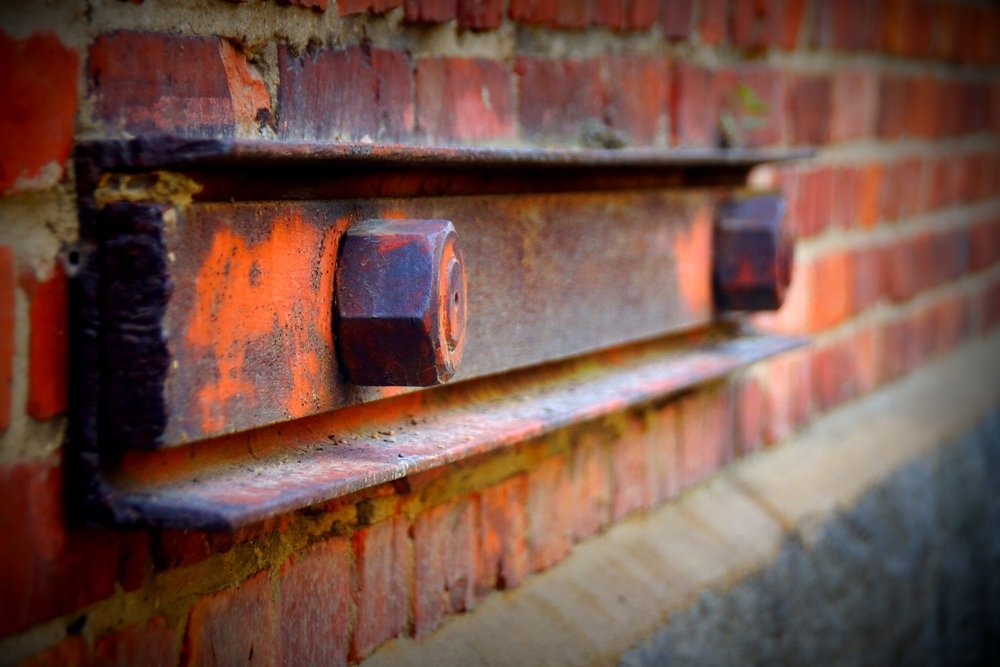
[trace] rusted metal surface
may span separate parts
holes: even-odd
[[[781,305],[791,280],[794,246],[793,234],[785,220],[785,203],[779,194],[736,197],[718,205],[714,244],[715,269],[714,280],[716,305],[723,310],[752,311],[777,310]]]
[[[368,220],[350,228],[344,236],[337,266],[337,322],[340,359],[349,380],[355,384],[374,386],[431,386],[443,383],[453,376],[461,359],[465,341],[467,293],[465,271],[455,229],[449,220]]]
[[[453,381],[473,378],[704,325],[712,319],[711,274],[712,194],[708,192],[627,191],[623,192],[277,203],[196,204],[181,208],[153,207],[162,214],[158,224],[145,223],[144,256],[129,256],[134,265],[155,269],[140,279],[171,287],[165,307],[155,306],[159,318],[131,334],[170,351],[165,376],[136,385],[128,374],[105,374],[101,380],[109,396],[138,395],[132,400],[162,407],[165,422],[158,438],[153,424],[122,425],[149,412],[108,414],[118,430],[147,434],[146,438],[115,440],[122,446],[147,448],[176,445],[395,395],[401,388],[359,386],[347,380],[336,355],[333,322],[336,259],[345,231],[368,219],[443,219],[453,221],[461,242],[468,283],[467,308],[474,316],[468,323],[462,364]],[[106,314],[109,329],[130,321],[112,307]],[[109,346],[104,354],[121,356],[126,367],[130,359]],[[140,280],[132,271],[122,281]]]
[[[112,507],[110,512],[121,524],[190,529],[227,530],[539,436],[567,426],[657,400],[801,344],[795,339],[766,336],[720,337],[717,333],[690,335],[680,340],[648,343],[558,364],[413,394],[162,452],[129,454],[111,479],[103,501]]]

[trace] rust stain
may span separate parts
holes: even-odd
[[[244,366],[247,345],[276,334],[288,342],[291,389],[283,399],[290,418],[309,414],[312,404],[328,400],[329,389],[321,379],[322,368],[317,346],[332,346],[333,285],[336,244],[332,236],[336,226],[324,232],[303,219],[300,212],[292,210],[274,224],[270,236],[258,243],[249,242],[229,227],[219,228],[213,236],[210,249],[196,279],[196,301],[185,338],[187,344],[215,359],[218,372],[214,378],[207,378],[195,397],[203,431],[209,433],[224,430],[226,423],[227,401],[256,392],[252,369]],[[322,256],[318,260],[320,279],[315,286],[313,263],[289,260],[301,252],[316,252],[317,247]],[[313,340],[317,331],[322,340]]]

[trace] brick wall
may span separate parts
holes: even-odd
[[[985,3],[929,1],[713,0],[318,0],[65,2],[0,8],[0,146],[0,531],[0,655],[34,664],[270,662],[336,663],[358,660],[398,633],[424,637],[450,614],[468,611],[490,594],[558,563],[579,542],[631,514],[665,501],[733,459],[782,442],[817,416],[894,381],[1000,325],[1000,11]],[[231,535],[70,529],[63,520],[60,454],[66,411],[66,274],[75,233],[74,184],[68,156],[75,138],[156,132],[190,135],[483,144],[713,146],[725,141],[754,146],[815,146],[817,159],[755,175],[784,188],[799,241],[794,286],[781,313],[758,318],[760,326],[814,336],[811,347],[756,367],[740,378],[672,401],[363,493]],[[749,88],[761,103],[760,122],[734,137],[719,119],[742,119],[741,92]]]

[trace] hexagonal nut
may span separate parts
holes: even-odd
[[[338,317],[338,341],[340,360],[349,380],[357,385],[380,386],[431,386],[445,382],[453,376],[461,359],[465,339],[467,294],[465,272],[456,232],[451,222],[443,220],[367,220],[350,228],[342,239],[336,278],[336,298]]]
[[[719,204],[715,230],[714,259],[714,295],[717,308],[724,310],[747,311],[777,310],[782,304],[791,279],[794,253],[794,238],[784,221],[786,204],[779,194],[735,198]]]

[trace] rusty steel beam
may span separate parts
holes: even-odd
[[[443,387],[432,394],[409,394],[384,401],[162,452],[128,454],[98,500],[118,525],[200,530],[230,530],[346,494],[525,441],[585,420],[590,420],[664,398],[802,344],[801,340],[775,336],[721,335],[717,332],[690,335],[683,339],[646,344],[496,378]]]

